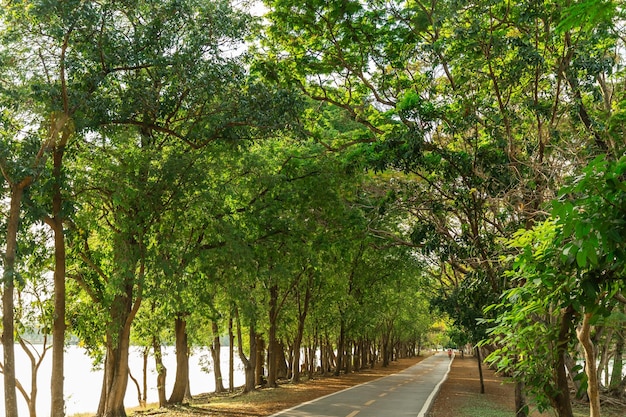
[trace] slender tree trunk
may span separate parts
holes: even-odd
[[[300,382],[300,367],[301,347],[304,334],[305,324],[311,297],[311,288],[312,274],[310,272],[306,287],[303,306],[298,315],[298,326],[296,336],[293,345],[292,374],[291,381],[295,383]]]
[[[138,402],[140,405],[140,407],[145,408],[146,404],[142,401],[142,392],[141,387],[138,380],[133,376],[131,371],[129,367],[129,371],[128,375],[131,380],[135,386],[137,391],[137,396]]]
[[[161,343],[159,339],[154,335],[152,342],[155,361],[155,365],[157,373],[157,390],[159,401],[159,407],[163,407],[167,405],[166,390],[166,382],[167,370],[163,363],[162,356],[162,352]]]
[[[128,314],[125,314],[126,324],[114,335],[110,329],[107,333],[106,340],[106,353],[102,395],[101,397],[97,415],[99,417],[126,417],[124,399],[128,382],[128,374],[129,368],[128,364],[130,341],[130,323]],[[128,305],[130,300],[123,300],[124,296],[118,296],[115,304],[119,305],[121,303]]]
[[[277,368],[278,362],[277,349],[278,349],[276,337],[277,329],[278,303],[278,286],[275,284],[270,287],[269,314],[269,329],[268,352],[268,376],[267,381],[269,387],[273,388],[277,387]]]
[[[353,366],[352,361],[353,360],[352,351],[353,344],[351,340],[348,340],[346,344],[344,359],[345,364],[344,369],[345,367],[345,373],[348,374],[352,373]]]
[[[624,348],[625,344],[623,332],[618,330],[615,334],[617,339],[615,345],[613,365],[610,382],[609,385],[609,389],[616,394],[620,394],[619,387],[622,381],[623,365],[623,360]]]
[[[210,349],[213,362],[215,385],[215,392],[218,393],[224,392],[225,390],[223,383],[223,379],[221,367],[221,345],[219,337],[219,329],[217,321],[212,321],[212,326],[213,340]]]
[[[244,392],[251,392],[255,390],[256,349],[256,333],[254,324],[251,324],[249,330],[250,353],[249,360],[245,355],[243,348],[243,343],[241,327],[241,323],[238,310],[236,307],[234,313],[237,325],[237,339],[239,356],[244,366],[245,379]]]
[[[148,380],[148,365],[149,353],[150,347],[146,346],[143,351],[142,356],[143,361],[142,374],[142,383],[143,389],[142,400],[143,404],[147,404],[147,400]]]
[[[128,383],[130,336],[131,325],[141,304],[141,288],[139,288],[137,296],[133,302],[133,291],[137,277],[135,269],[137,265],[137,259],[133,256],[137,247],[134,243],[129,244],[118,241],[116,252],[116,264],[120,269],[119,273],[122,274],[120,285],[122,292],[114,298],[109,311],[111,321],[108,327],[106,338],[106,353],[102,392],[97,414],[98,417],[126,417],[124,399]],[[141,262],[139,276],[139,282],[143,279],[145,267]]]
[[[585,368],[588,379],[588,385],[587,390],[590,406],[590,417],[600,417],[600,399],[598,382],[597,377],[596,360],[595,349],[590,336],[592,313],[585,313],[581,327],[577,331],[577,336],[584,349],[585,361]]]
[[[280,379],[284,379],[288,378],[289,373],[289,369],[288,362],[289,362],[286,357],[286,350],[285,344],[281,341],[276,341],[276,349],[275,353],[276,361],[276,376],[277,380]]]
[[[233,318],[231,313],[228,324],[229,342],[229,391],[234,393],[234,343],[233,322]]]
[[[555,365],[557,392],[550,396],[552,406],[559,417],[573,417],[569,392],[568,380],[566,372],[565,360],[567,353],[567,347],[570,337],[572,322],[575,314],[574,310],[571,306],[563,311],[557,343],[557,361]]]
[[[483,373],[482,368],[482,360],[480,348],[476,345],[475,350],[479,374],[480,388],[480,393],[483,394],[485,393],[485,389]]]
[[[65,286],[66,264],[66,257],[64,232],[61,218],[55,216],[53,220],[55,224],[54,230],[55,252],[54,291],[54,317],[53,328],[51,390],[51,416],[56,417],[60,417],[64,416],[65,409],[64,392],[64,358],[65,336]]]
[[[55,179],[53,187],[52,210],[52,218],[46,219],[54,234],[54,257],[55,261],[54,274],[54,308],[52,354],[51,389],[51,417],[63,417],[65,413],[64,390],[64,356],[65,334],[65,303],[66,251],[64,233],[62,207],[63,198],[61,192],[63,156],[69,133],[65,132],[59,145],[54,148],[53,155],[53,174]]]
[[[307,368],[308,378],[312,380],[314,373],[315,375],[315,358],[317,343],[317,337],[312,337],[314,338],[311,338],[310,346],[308,348],[308,359]]]
[[[354,343],[354,345],[353,368],[354,372],[359,372],[361,368],[361,364],[362,358],[361,360],[362,344],[362,339],[361,339]]]
[[[6,249],[4,257],[2,309],[3,311],[3,331],[2,338],[4,361],[4,383],[5,417],[18,417],[16,388],[15,357],[14,345],[15,343],[14,332],[14,281],[17,246],[17,234],[19,227],[21,204],[24,188],[24,186],[18,185],[11,185],[11,196],[9,216],[6,235]]]
[[[390,349],[391,349],[390,342],[390,336],[387,331],[386,328],[383,332],[382,347],[382,351],[383,367],[388,367],[390,363],[390,354],[391,356]]]
[[[31,383],[30,396],[26,391],[24,387],[16,380],[16,388],[20,391],[28,406],[29,414],[30,417],[37,417],[37,412],[36,414],[38,391],[38,380],[39,370],[47,352],[51,348],[47,344],[47,339],[45,336],[41,354],[35,353],[30,349],[21,337],[18,337],[21,348],[28,357],[31,364]],[[2,367],[0,365],[0,371],[2,371]]]
[[[186,317],[187,313],[177,313],[175,320],[175,333],[176,355],[176,372],[174,385],[172,392],[168,401],[168,405],[181,404],[184,400],[189,378],[188,341],[186,329],[187,324]]]
[[[342,317],[340,320],[340,329],[338,342],[337,349],[337,354],[336,367],[334,373],[335,376],[339,376],[341,372],[343,364],[344,357],[345,341],[345,323]]]
[[[606,336],[600,354],[600,358],[597,371],[598,375],[597,377],[599,381],[601,381],[602,373],[603,371],[607,372],[605,376],[605,380],[607,380],[608,372],[608,366],[611,342],[615,333],[614,329],[608,328]],[[609,387],[609,382],[604,385]]]
[[[256,338],[255,347],[255,361],[254,359],[255,367],[255,385],[263,385],[264,375],[264,363],[265,343],[262,334],[255,333],[255,340]]]
[[[526,399],[525,390],[524,392],[525,386],[522,381],[517,381],[515,385],[515,397],[516,413],[516,417],[528,417],[528,411]]]

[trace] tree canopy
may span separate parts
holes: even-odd
[[[622,375],[624,344],[624,200],[626,193],[623,2],[606,0],[560,1],[438,0],[263,1],[264,16],[254,16],[248,2],[186,0],[103,2],[4,1],[0,13],[0,169],[2,173],[3,365],[6,417],[18,416],[14,343],[35,332],[52,339],[53,370],[51,416],[64,416],[63,347],[71,334],[105,369],[97,416],[123,417],[130,344],[137,344],[157,363],[160,405],[180,404],[188,393],[188,349],[208,345],[215,360],[224,334],[244,365],[247,392],[285,378],[297,383],[304,374],[342,374],[418,353],[443,321],[453,323],[449,341],[486,350],[489,362],[518,381],[518,416],[526,412],[525,394],[542,409],[552,407],[560,417],[572,417],[569,385],[589,400],[591,416],[600,416],[600,395],[626,396],[626,380]],[[177,355],[173,393],[165,393],[161,346],[175,343]],[[221,389],[221,368],[213,363],[217,389]],[[20,390],[30,406],[37,399]]]

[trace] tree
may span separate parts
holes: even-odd
[[[599,126],[611,125],[612,111],[619,99],[614,93],[615,54],[611,52],[620,42],[611,20],[610,3],[588,2],[570,7],[554,3],[469,2],[461,8],[448,2],[308,2],[304,4],[287,0],[267,1],[269,9],[264,71],[298,88],[312,98],[341,108],[370,131],[350,143],[374,143],[360,146],[376,169],[386,172],[403,171],[388,185],[393,191],[381,207],[387,210],[398,207],[397,217],[413,230],[378,230],[378,235],[398,244],[417,247],[430,259],[444,287],[455,291],[484,285],[493,300],[513,283],[502,279],[503,266],[498,260],[500,252],[509,250],[500,244],[500,238],[509,238],[522,225],[529,228],[546,217],[545,205],[554,197],[568,168],[584,165],[588,157],[598,152],[619,152],[618,141]],[[598,3],[602,5],[583,28],[571,22]],[[451,314],[462,309],[460,305],[450,309]],[[485,306],[475,306],[477,314]]]
[[[511,244],[521,250],[509,274],[522,282],[520,286],[507,292],[498,306],[502,310],[491,333],[493,340],[503,344],[489,359],[503,369],[508,369],[525,378],[530,378],[528,385],[540,391],[541,405],[550,397],[560,416],[571,416],[565,372],[565,356],[576,335],[583,349],[585,365],[585,384],[590,402],[590,415],[600,416],[599,385],[596,368],[596,352],[590,335],[591,327],[599,323],[602,317],[608,317],[616,304],[623,301],[622,264],[623,260],[621,230],[624,213],[621,209],[625,191],[622,175],[626,167],[624,157],[613,162],[602,156],[595,159],[560,192],[564,201],[555,203],[551,219],[528,231],[518,233]],[[539,380],[550,381],[546,375],[557,375],[556,384],[548,382],[540,385]],[[537,345],[554,347],[552,351],[537,352]],[[511,362],[511,355],[519,355],[520,360]],[[559,404],[555,403],[562,395],[565,399]],[[532,349],[533,355],[523,355]],[[526,368],[525,373],[518,373],[521,368]],[[555,324],[547,326],[546,320]]]

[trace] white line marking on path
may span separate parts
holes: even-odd
[[[360,411],[358,410],[356,411],[354,411],[346,416],[347,417],[353,417],[357,415]]]

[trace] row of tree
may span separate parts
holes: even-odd
[[[4,381],[12,381],[13,285],[21,286],[23,272],[42,264],[25,255],[54,249],[54,305],[47,306],[53,332],[53,416],[62,415],[62,351],[66,322],[94,354],[101,352],[106,372],[98,415],[122,416],[130,338],[151,347],[158,362],[160,343],[168,337],[177,341],[177,383],[168,401],[179,402],[185,392],[185,354],[192,328],[210,328],[209,334],[248,332],[238,350],[247,369],[247,390],[260,381],[260,345],[267,349],[267,383],[273,386],[281,372],[298,380],[301,346],[322,351],[321,372],[356,369],[374,352],[387,362],[394,351],[411,353],[428,329],[427,309],[434,304],[454,318],[459,342],[483,343],[493,364],[515,377],[518,416],[527,414],[527,393],[540,408],[553,407],[560,417],[571,417],[570,385],[589,399],[591,416],[600,416],[600,391],[623,397],[626,386],[621,374],[624,343],[623,201],[625,193],[624,131],[623,2],[604,0],[571,1],[421,0],[264,1],[267,11],[261,22],[225,1],[195,1],[8,2],[2,13],[2,168],[7,215],[3,307]],[[49,224],[55,245],[39,243],[25,234],[41,232],[41,222]],[[14,416],[15,390],[6,394],[8,415]]]
[[[344,109],[316,102],[254,70],[254,58],[244,50],[246,38],[255,32],[258,21],[226,1],[146,1],[5,2],[2,12],[0,88],[2,134],[0,159],[3,181],[6,247],[3,259],[2,342],[6,417],[17,416],[17,391],[27,400],[31,416],[36,416],[37,370],[42,360],[23,337],[26,332],[40,332],[47,347],[52,336],[51,416],[64,416],[64,346],[69,335],[75,336],[104,369],[98,416],[125,416],[124,399],[129,381],[128,357],[131,344],[144,345],[157,363],[160,404],[182,403],[188,391],[188,352],[191,345],[210,345],[214,359],[219,357],[219,336],[228,332],[245,366],[247,391],[263,383],[274,387],[281,376],[298,381],[304,363],[308,372],[342,373],[418,352],[431,323],[419,259],[406,247],[389,246],[368,232],[369,228],[395,227],[378,208],[380,184],[363,170],[362,157],[330,152],[325,145],[343,146],[368,131]],[[173,392],[165,393],[161,344],[175,343],[177,359]],[[32,389],[21,385],[15,368],[14,343],[20,343],[32,359]],[[219,361],[214,360],[216,387],[223,390]]]
[[[625,180],[623,164],[624,130],[623,1],[590,0],[577,2],[543,1],[350,1],[336,2],[272,0],[264,47],[266,73],[302,90],[309,97],[343,108],[370,130],[368,136],[355,139],[373,144],[362,148],[371,166],[382,172],[397,172],[384,206],[402,227],[391,236],[396,243],[420,250],[429,265],[427,271],[441,284],[434,302],[451,315],[462,332],[456,333],[460,341],[483,342],[483,347],[495,350],[488,360],[518,380],[516,408],[520,417],[528,412],[525,394],[530,392],[539,408],[553,407],[559,416],[572,416],[568,385],[578,388],[577,396],[588,396],[591,416],[600,416],[600,393],[604,380],[610,394],[623,397],[624,280],[622,247]],[[389,236],[389,229],[371,231],[379,236]]]

